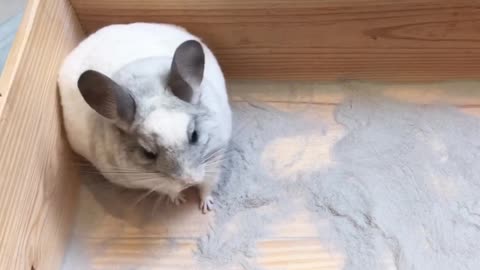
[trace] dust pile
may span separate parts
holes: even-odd
[[[255,262],[255,241],[268,235],[268,226],[280,219],[285,219],[294,210],[292,202],[289,198],[292,188],[279,183],[288,183],[291,179],[282,179],[282,174],[276,174],[272,168],[262,160],[262,154],[270,143],[277,139],[300,135],[305,137],[309,134],[323,133],[322,125],[312,119],[304,119],[300,113],[282,112],[268,106],[254,103],[245,103],[234,105],[234,133],[227,160],[223,167],[224,174],[216,194],[216,215],[209,234],[202,238],[199,243],[197,255],[204,269],[228,269],[225,267],[241,265],[245,269],[259,269]],[[309,147],[304,142],[301,147]]]
[[[344,246],[347,259],[345,269],[386,269],[382,262],[385,256],[391,256],[393,260],[392,269],[464,269],[480,269],[480,203],[479,199],[480,185],[480,123],[478,118],[466,115],[451,107],[431,105],[427,106],[405,104],[373,95],[355,94],[336,109],[336,120],[347,128],[347,135],[334,146],[333,153],[337,165],[325,172],[313,173],[305,182],[311,192],[310,208],[320,218],[327,218],[335,225],[337,238]]]
[[[325,169],[289,176],[295,180],[279,181],[280,175],[272,175],[260,156],[266,145],[276,138],[321,131],[294,115],[256,106],[236,108],[236,122],[246,123],[234,138],[229,162],[225,166],[226,174],[216,197],[219,204],[215,221],[209,233],[199,241],[197,255],[204,269],[226,269],[230,266],[240,266],[244,269],[262,269],[256,262],[255,240],[268,235],[268,225],[285,218],[299,207],[306,208],[318,222],[328,221],[333,229],[330,236],[335,246],[345,254],[344,270],[384,269],[459,270],[480,269],[480,120],[447,106],[409,104],[382,97],[377,94],[352,92],[349,98],[337,107],[335,113],[336,121],[345,127],[347,134],[333,146],[333,165]],[[287,198],[300,198],[303,205],[292,204]]]

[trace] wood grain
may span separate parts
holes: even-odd
[[[159,205],[155,207],[155,198],[150,198],[139,204],[134,204],[143,193],[134,191],[127,191],[90,176],[82,187],[73,240],[63,270],[79,270],[90,269],[97,270],[155,269],[186,270],[201,269],[195,257],[198,239],[206,234],[211,223],[215,220],[215,213],[203,216],[198,210],[196,197],[190,192],[186,204],[176,208]],[[277,165],[268,165],[274,170],[281,170],[282,175],[295,175],[300,171],[314,170],[320,166],[326,168],[332,165],[331,149],[344,135],[344,128],[334,120],[335,106],[343,101],[353,90],[365,92],[370,90],[377,95],[381,95],[419,104],[446,103],[456,106],[466,113],[480,117],[480,82],[457,82],[422,84],[375,84],[363,82],[345,82],[332,84],[315,82],[272,82],[230,81],[229,86],[231,99],[235,105],[247,101],[262,102],[282,110],[294,112],[320,120],[325,129],[325,133],[309,138],[309,148],[299,158],[297,145],[304,143],[304,139],[295,137],[282,140],[264,149],[262,156],[274,160]],[[331,245],[331,225],[326,221],[313,221],[310,211],[301,208],[289,218],[269,225],[269,235],[257,241],[258,256],[256,259],[261,267],[271,270],[339,270],[344,268],[347,254]],[[383,269],[395,269],[393,258],[385,256]],[[231,269],[244,269],[240,265]],[[283,164],[290,164],[286,170]]]
[[[297,1],[279,0],[242,1],[228,0],[209,0],[205,1],[179,0],[71,0],[86,32],[92,32],[103,26],[114,23],[127,23],[140,21],[173,23],[183,26],[206,41],[217,55],[228,77],[243,79],[276,79],[281,80],[302,79],[315,80],[362,79],[397,81],[430,81],[452,79],[474,79],[480,77],[480,2],[467,0],[406,0],[402,1],[388,0],[301,0]]]
[[[436,83],[424,83],[420,84],[406,83],[399,84],[385,83],[375,83],[363,81],[347,81],[332,83],[323,82],[279,81],[256,81],[236,80],[235,82],[228,84],[232,101],[255,100],[265,102],[276,103],[315,104],[320,105],[335,106],[342,102],[347,94],[352,91],[371,92],[398,99],[419,104],[440,103],[447,103],[461,108],[478,107],[480,104],[480,86],[478,81],[452,81]]]
[[[71,227],[71,222],[78,190],[78,178],[71,165],[71,152],[63,139],[56,86],[57,71],[64,57],[84,36],[71,7],[66,1],[56,0],[33,0],[28,3],[25,15],[0,82],[2,96],[0,98],[0,132],[0,269],[43,270],[59,269]]]

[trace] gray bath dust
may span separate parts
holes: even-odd
[[[320,219],[328,219],[334,225],[335,231],[333,237],[344,247],[346,258],[344,270],[387,269],[383,261],[390,256],[393,262],[389,269],[450,270],[480,269],[480,122],[478,118],[466,115],[453,108],[442,106],[424,106],[407,104],[372,95],[356,93],[336,109],[336,120],[347,129],[347,135],[334,146],[333,153],[336,166],[322,172],[313,173],[304,179],[306,191],[310,190],[309,209]]]
[[[261,269],[255,262],[256,253],[255,242],[260,238],[268,235],[268,226],[280,220],[286,219],[293,210],[294,204],[289,199],[288,186],[280,183],[289,181],[283,175],[276,175],[262,163],[261,156],[267,145],[277,139],[299,135],[318,134],[323,132],[322,126],[311,119],[303,119],[301,114],[282,112],[266,106],[252,103],[236,104],[234,110],[234,133],[227,161],[224,165],[224,174],[216,194],[216,204],[215,222],[211,226],[210,232],[199,241],[197,255],[203,269],[227,269],[231,266],[241,266],[245,269]],[[309,147],[305,143],[302,147]]]
[[[333,227],[329,237],[345,258],[343,270],[383,269],[412,270],[472,270],[480,268],[480,119],[465,114],[452,107],[436,105],[415,105],[381,97],[378,92],[373,94],[352,92],[349,98],[336,108],[335,120],[346,128],[346,134],[333,148],[332,166],[323,170],[295,175],[283,182],[270,175],[258,157],[267,143],[276,138],[290,136],[297,132],[305,135],[305,122],[295,119],[294,115],[253,107],[238,110],[237,121],[250,120],[242,132],[235,137],[229,163],[224,167],[230,171],[217,194],[220,206],[209,234],[200,241],[197,256],[205,269],[225,269],[232,265],[241,266],[245,269],[261,269],[255,262],[255,241],[268,234],[268,226],[282,219],[289,219],[289,213],[299,208],[283,198],[292,197],[291,178],[295,178],[295,197],[305,198],[303,205],[321,225],[326,221]]]

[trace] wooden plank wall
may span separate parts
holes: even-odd
[[[56,84],[58,68],[64,57],[84,36],[69,2],[61,0],[30,0],[0,81],[0,269],[18,270],[52,270],[60,267],[69,237],[79,185],[78,176],[72,168],[72,155],[62,136],[62,129]]]
[[[252,0],[135,0],[71,0],[85,31],[91,32],[103,26],[114,23],[124,23],[140,21],[173,23],[181,25],[205,39],[218,56],[229,78],[255,79],[311,79],[315,80],[362,79],[397,81],[426,81],[444,79],[480,79],[480,1],[462,0]]]

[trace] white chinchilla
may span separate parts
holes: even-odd
[[[231,136],[231,111],[228,101],[223,73],[213,53],[199,39],[180,27],[165,24],[136,23],[123,25],[112,25],[104,28],[91,35],[69,54],[61,68],[58,81],[65,127],[68,139],[74,151],[88,160],[111,182],[130,188],[143,188],[166,195],[176,204],[184,201],[181,191],[191,186],[198,186],[201,201],[200,206],[203,212],[210,211],[213,203],[211,193],[217,182],[219,168]]]

